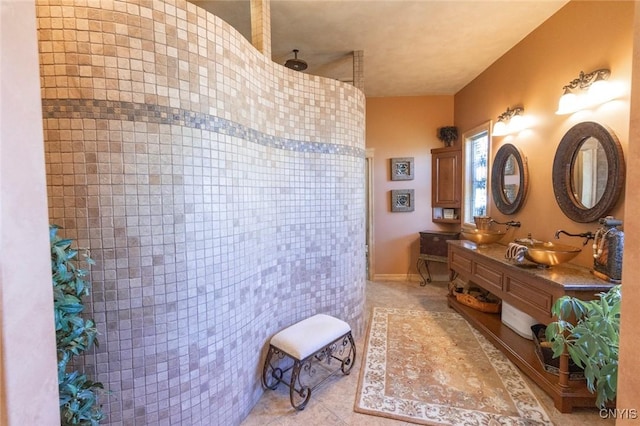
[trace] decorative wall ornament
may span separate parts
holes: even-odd
[[[391,212],[410,212],[414,211],[414,189],[402,189],[400,190],[391,190]]]
[[[414,157],[406,157],[404,158],[391,158],[391,180],[414,180]]]

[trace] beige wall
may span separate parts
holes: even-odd
[[[0,33],[2,58],[0,70],[1,89],[0,120],[0,245],[3,249],[0,271],[0,424],[12,426],[31,425],[59,425],[55,339],[49,254],[43,138],[41,123],[42,118],[39,85],[35,8],[34,1],[2,2],[0,4]]]
[[[366,149],[374,149],[374,171],[373,175],[374,207],[374,235],[375,255],[373,272],[377,278],[406,278],[407,274],[416,274],[415,266],[419,249],[418,240],[420,231],[431,229],[447,229],[431,222],[431,149],[444,146],[436,137],[437,128],[453,124],[453,96],[432,96],[426,97],[367,98]],[[415,172],[413,181],[390,181],[390,159],[398,157],[414,157]],[[415,189],[415,210],[411,212],[390,212],[390,191],[394,189]]]
[[[522,221],[522,227],[514,233],[514,237],[525,236],[530,232],[537,239],[553,239],[556,229],[564,229],[570,232],[596,231],[597,223],[581,224],[566,218],[555,201],[552,183],[552,167],[555,151],[564,133],[580,121],[595,121],[609,126],[617,134],[626,155],[628,150],[629,132],[629,96],[631,69],[633,2],[571,2],[534,31],[455,96],[455,123],[464,131],[488,120],[493,120],[508,107],[521,105],[534,124],[528,131],[492,140],[492,156],[504,142],[517,145],[528,160],[530,177],[529,191],[522,210],[514,215],[505,217],[491,203],[488,214],[500,221],[511,219]],[[571,115],[556,115],[557,104],[564,85],[578,76],[581,70],[587,73],[602,67],[611,69],[611,81],[622,85],[626,89],[623,97],[595,109]],[[589,267],[593,260],[588,246],[574,262]],[[611,214],[624,219],[624,194]],[[582,240],[562,237],[561,242],[580,245]]]

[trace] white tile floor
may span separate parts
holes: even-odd
[[[365,337],[360,335],[356,342],[358,354],[353,370],[349,376],[335,375],[316,390],[304,411],[297,411],[292,408],[289,401],[288,387],[280,386],[276,391],[266,391],[260,400],[242,424],[243,426],[288,425],[295,426],[360,425],[373,426],[396,425],[410,425],[411,423],[356,413],[353,409]],[[375,306],[436,311],[449,311],[445,298],[447,290],[447,282],[434,282],[422,288],[419,283],[407,282],[368,282],[366,293],[366,316],[368,320],[371,309]],[[597,408],[579,409],[570,414],[562,414],[555,409],[552,400],[536,385],[529,381],[530,386],[557,426],[614,425],[615,421],[601,419]]]

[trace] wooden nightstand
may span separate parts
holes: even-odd
[[[420,233],[420,252],[416,267],[423,281],[421,285],[424,286],[431,281],[431,276],[428,265],[428,261],[447,263],[448,249],[447,240],[459,240],[459,232],[431,231],[424,231]],[[426,270],[426,278],[422,270]]]

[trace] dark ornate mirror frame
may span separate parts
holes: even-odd
[[[529,179],[526,161],[517,147],[511,144],[505,144],[499,148],[494,159],[491,175],[491,183],[492,195],[494,203],[500,212],[506,215],[514,214],[522,207],[528,188],[528,183]],[[511,203],[506,197],[504,191],[504,175],[506,162],[512,154],[516,160],[517,166],[520,172],[519,188],[515,200]]]
[[[623,151],[618,139],[611,129],[605,126],[594,122],[584,122],[575,125],[564,135],[557,149],[553,165],[553,185],[556,201],[566,216],[575,221],[583,223],[593,222],[606,215],[616,203],[624,186],[625,170],[625,163]],[[600,200],[591,208],[585,208],[575,195],[572,186],[573,163],[582,143],[590,137],[594,137],[600,142],[606,154],[608,169],[608,175],[604,193]]]

